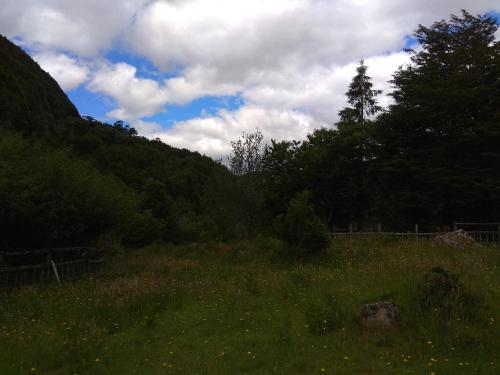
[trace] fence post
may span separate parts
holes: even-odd
[[[455,221],[453,227],[455,232],[456,230],[457,232],[457,229],[458,227],[456,222]]]
[[[377,229],[379,233],[380,232],[382,231],[381,228],[382,230],[381,226],[382,228],[381,223],[378,223]],[[500,230],[500,227],[499,228]]]
[[[61,283],[59,275],[55,264],[53,260],[52,251],[53,250],[49,250],[47,253],[47,264],[49,269],[52,268],[52,270],[59,285],[61,285]]]
[[[4,282],[7,283],[8,279],[8,273],[3,274],[3,273],[0,272],[0,285],[4,284]],[[0,268],[2,267],[3,257],[3,251],[0,251]]]
[[[350,223],[349,228],[349,232],[352,233],[353,231],[353,225],[354,224]]]
[[[61,283],[57,269],[55,264],[53,260],[51,260],[51,263],[53,271],[55,275],[57,281],[60,286],[61,284]]]

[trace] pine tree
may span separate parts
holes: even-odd
[[[366,74],[367,70],[367,66],[364,64],[364,60],[360,60],[360,64],[357,68],[357,74],[353,79],[346,94],[349,103],[353,107],[347,107],[338,112],[342,123],[364,123],[367,118],[376,114],[382,109],[378,104],[376,98],[382,91],[372,89],[373,85],[371,81],[371,77]]]

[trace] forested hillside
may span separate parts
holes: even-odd
[[[12,128],[29,132],[39,132],[48,131],[55,122],[65,118],[78,118],[79,114],[75,107],[69,100],[57,83],[50,75],[42,71],[38,65],[21,49],[12,43],[5,37],[0,35],[0,125],[4,128]]]
[[[113,125],[104,124],[89,117],[82,118],[55,81],[18,47],[2,37],[0,41],[0,156],[0,225],[3,229],[0,240],[1,248],[8,250],[49,246],[93,244],[123,241],[126,245],[139,246],[155,240],[181,241],[234,236],[240,231],[240,213],[225,209],[235,194],[234,179],[225,168],[211,159],[192,152],[173,148],[159,141],[138,137],[136,131],[119,121]]]

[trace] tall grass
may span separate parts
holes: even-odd
[[[0,374],[164,374],[175,373],[198,374],[431,374],[499,374],[500,330],[498,326],[500,306],[500,248],[486,248],[455,250],[438,246],[430,242],[417,243],[374,237],[333,241],[327,255],[304,263],[280,260],[273,255],[280,250],[279,241],[266,239],[230,244],[195,244],[184,246],[155,245],[138,251],[124,252],[108,259],[105,268],[98,274],[64,284],[29,287],[0,291]],[[422,282],[435,266],[457,276],[462,289],[480,303],[472,305],[474,315],[450,314],[438,320],[437,305],[422,303]],[[392,299],[401,311],[401,325],[397,330],[377,333],[364,331],[359,324],[362,303]]]

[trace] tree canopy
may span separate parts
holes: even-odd
[[[407,229],[414,223],[426,223],[432,227],[447,225],[460,220],[483,221],[496,221],[500,215],[500,137],[500,84],[499,43],[494,36],[498,27],[491,17],[484,15],[474,16],[463,10],[461,16],[452,15],[449,20],[442,20],[428,27],[420,25],[414,33],[420,47],[409,51],[412,63],[395,71],[392,82],[394,103],[383,112],[375,101],[379,91],[373,90],[365,64],[361,62],[346,94],[350,106],[342,110],[336,128],[316,130],[303,143],[273,142],[264,162],[270,205],[277,211],[284,212],[287,200],[304,189],[310,189],[315,207],[330,227],[346,228],[349,222],[370,223],[380,222],[395,229]],[[369,121],[370,126],[365,126],[369,117],[379,113]]]
[[[497,26],[492,18],[487,16],[473,16],[463,10],[461,17],[456,16],[434,23],[431,27],[419,26],[414,35],[422,47],[418,50],[410,50],[412,64],[401,68],[394,74],[392,95],[395,101],[387,113],[380,116],[375,137],[378,148],[374,171],[378,187],[380,212],[390,202],[392,222],[402,217],[415,221],[419,219],[437,223],[458,220],[490,220],[498,216],[500,204],[498,185],[500,175],[498,165],[500,154],[498,146],[500,139],[500,54],[499,43],[493,41]]]
[[[289,229],[303,225],[305,239],[311,233],[309,224],[320,220],[332,230],[345,229],[351,224],[370,225],[381,222],[388,228],[405,230],[417,222],[433,228],[457,221],[499,221],[500,210],[500,43],[494,39],[498,27],[494,19],[486,15],[474,16],[463,10],[461,15],[436,22],[430,26],[418,26],[414,34],[419,47],[409,51],[411,63],[398,69],[391,78],[393,103],[383,111],[376,100],[381,91],[374,89],[363,59],[346,93],[348,105],[339,114],[340,121],[331,128],[315,129],[304,141],[274,140],[264,148],[262,132],[247,133],[231,143],[232,151],[226,166],[198,153],[173,148],[161,142],[140,137],[134,128],[121,121],[109,125],[89,117],[82,118],[54,80],[20,49],[2,37],[0,41],[0,203],[0,225],[10,233],[0,241],[0,250],[23,247],[96,244],[103,235],[112,234],[131,246],[139,246],[157,240],[174,242],[251,237],[261,233],[269,233],[276,218],[289,214]],[[300,223],[301,212],[311,219]]]

